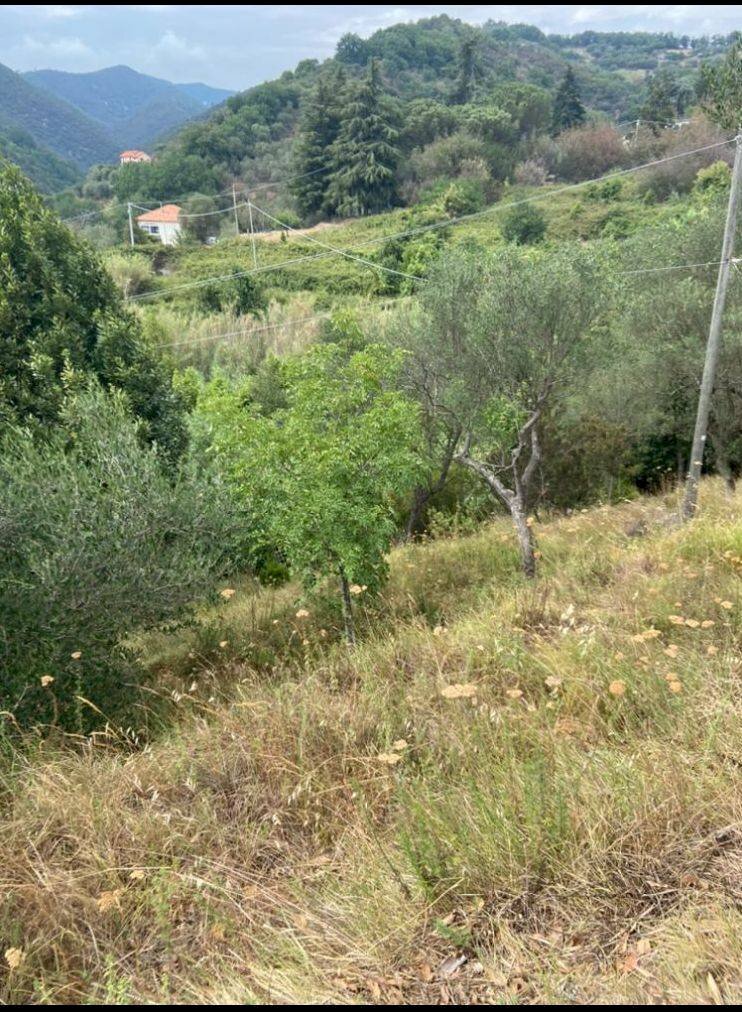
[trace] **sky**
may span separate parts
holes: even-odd
[[[330,57],[340,36],[349,31],[365,37],[382,27],[446,12],[476,25],[489,19],[533,24],[548,32],[574,33],[588,29],[670,31],[688,35],[723,34],[742,28],[742,5],[458,5],[187,5],[0,5],[0,62],[18,71],[47,68],[81,72],[119,64],[176,82],[202,81],[210,85],[239,90],[272,78],[293,67],[300,59]]]

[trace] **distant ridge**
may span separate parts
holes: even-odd
[[[27,81],[70,104],[95,122],[121,147],[150,145],[159,138],[228,98],[232,94],[229,90],[214,88],[199,82],[177,84],[138,72],[127,66],[119,65],[97,71],[80,73],[52,70],[29,71],[23,75]]]

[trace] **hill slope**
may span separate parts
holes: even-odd
[[[742,996],[740,701],[742,505],[710,481],[703,489],[701,515],[691,527],[673,527],[674,500],[649,499],[537,524],[544,574],[536,587],[519,578],[510,528],[498,521],[467,537],[443,539],[393,552],[391,582],[380,601],[365,604],[365,640],[352,653],[335,641],[337,621],[321,598],[303,603],[297,587],[257,592],[246,585],[189,634],[143,645],[158,674],[157,692],[171,699],[173,727],[143,751],[119,736],[74,750],[47,744],[6,763],[2,861],[7,891],[0,928],[13,964],[4,992],[7,1002],[269,1004],[735,1004]]]
[[[42,192],[52,193],[73,185],[81,179],[81,174],[75,165],[60,158],[51,151],[37,144],[33,137],[23,129],[10,123],[5,123],[0,115],[0,155],[20,166],[24,172]]]
[[[117,146],[100,126],[73,106],[41,89],[0,63],[0,127],[7,131],[9,127],[18,128],[30,135],[37,144],[81,169],[86,169],[92,164],[114,160],[117,153]]]
[[[154,140],[227,98],[232,92],[199,83],[180,85],[137,72],[126,66],[116,66],[89,73],[74,73],[52,70],[39,70],[23,74],[26,80],[74,106],[105,129],[119,147],[151,144]]]

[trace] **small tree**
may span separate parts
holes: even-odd
[[[580,96],[576,78],[572,67],[568,67],[555,96],[552,119],[552,130],[554,134],[579,126],[585,121],[586,111]]]
[[[355,642],[352,608],[352,585],[377,587],[386,574],[385,556],[396,530],[394,503],[415,483],[419,427],[417,406],[393,388],[400,365],[400,356],[381,346],[370,346],[348,358],[343,347],[322,344],[300,358],[283,360],[279,367],[283,377],[285,402],[269,415],[260,414],[250,397],[217,384],[202,405],[212,427],[214,451],[224,460],[233,482],[250,503],[265,547],[279,550],[294,572],[308,584],[330,575],[339,581],[347,642]]]
[[[546,220],[541,210],[530,203],[514,207],[505,215],[502,226],[502,233],[506,241],[522,245],[534,244],[540,242],[544,237],[547,227]]]

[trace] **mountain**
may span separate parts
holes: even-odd
[[[33,84],[23,76],[0,64],[0,132],[6,135],[6,144],[12,143],[26,150],[26,158],[37,159],[46,151],[81,171],[98,162],[113,161],[119,148],[101,126],[72,105]],[[32,156],[23,135],[30,137],[39,150],[39,154]],[[15,137],[9,142],[8,136]]]
[[[38,145],[32,136],[21,128],[10,123],[4,123],[0,116],[0,156],[19,165],[25,174],[30,178],[40,191],[48,193],[55,192],[75,184],[81,179],[81,172],[75,165],[60,158],[48,149]]]
[[[75,73],[52,70],[31,71],[23,75],[27,81],[75,107],[105,130],[119,148],[136,146],[147,147],[159,138],[228,98],[231,92],[200,83],[176,84],[138,72],[126,66],[116,66],[89,73]]]

